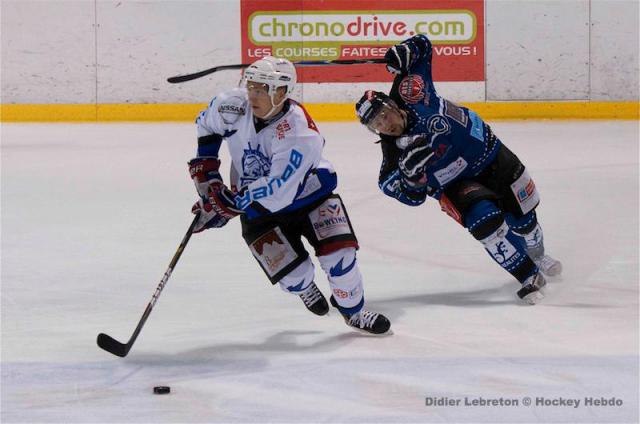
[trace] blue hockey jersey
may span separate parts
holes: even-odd
[[[501,143],[492,133],[490,128],[474,111],[456,104],[439,96],[435,89],[432,76],[432,45],[425,35],[417,35],[403,42],[412,50],[412,61],[408,74],[396,76],[389,96],[407,113],[407,125],[403,134],[397,138],[388,139],[383,136],[383,164],[380,172],[379,185],[385,194],[411,205],[421,204],[427,195],[439,199],[442,193],[452,182],[465,178],[475,177],[494,161]],[[401,180],[402,176],[398,168],[398,161],[403,149],[418,137],[426,138],[432,153],[425,166],[426,185],[418,199],[415,194],[409,199],[403,191]]]

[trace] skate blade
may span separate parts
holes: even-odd
[[[534,305],[538,303],[544,298],[544,294],[539,290],[528,294],[521,299],[526,303],[530,305]]]
[[[553,277],[560,276],[562,272],[562,264],[559,262],[552,266],[548,269],[543,271],[544,274],[550,277]]]
[[[378,334],[369,332],[365,330],[361,329],[357,327],[353,327],[349,326],[351,328],[362,335],[376,337],[384,337],[389,336],[394,334],[393,329],[389,328],[386,332]]]

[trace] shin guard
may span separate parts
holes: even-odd
[[[327,275],[333,295],[341,311],[350,314],[356,313],[361,310],[364,303],[362,276],[358,267],[355,248],[351,247],[341,249],[330,254],[318,257],[322,268]]]
[[[503,213],[491,201],[483,200],[471,206],[465,220],[465,225],[473,236],[481,242],[493,260],[522,283],[527,279],[538,272],[537,265],[528,257],[526,246],[522,238],[513,232],[505,221]]]

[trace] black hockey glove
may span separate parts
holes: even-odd
[[[405,148],[398,162],[399,168],[406,184],[415,189],[420,189],[426,185],[426,169],[427,165],[434,155],[434,152],[431,146],[431,137],[426,134],[415,138],[412,143]]]
[[[398,44],[388,49],[384,57],[387,62],[386,67],[389,72],[395,75],[403,75],[409,73],[409,68],[412,62],[412,53],[410,47],[405,44]]]

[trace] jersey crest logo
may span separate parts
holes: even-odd
[[[424,90],[425,86],[424,81],[420,75],[414,74],[410,74],[405,77],[400,83],[398,89],[400,96],[406,103],[411,104],[415,104],[422,100],[425,96]]]
[[[240,180],[240,186],[246,185],[269,173],[271,165],[270,159],[261,151],[261,146],[258,144],[254,150],[249,142],[248,149],[244,149],[244,153],[242,159],[243,174]]]
[[[440,115],[432,115],[427,122],[427,127],[429,132],[435,134],[447,134],[450,130],[450,126],[447,120],[444,116]]]

